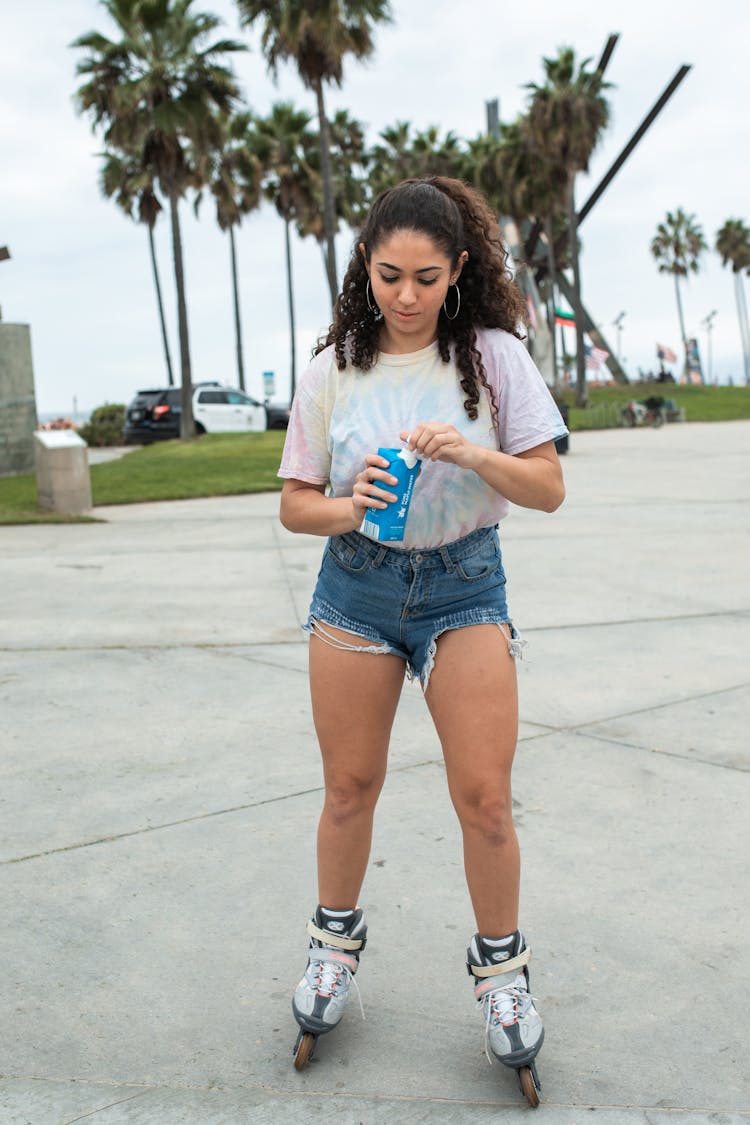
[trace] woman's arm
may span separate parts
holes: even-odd
[[[317,485],[295,479],[285,479],[281,495],[280,518],[282,523],[289,531],[327,536],[339,535],[359,528],[368,508],[384,508],[398,497],[386,489],[380,488],[378,482],[396,484],[397,479],[383,470],[389,467],[389,462],[375,454],[368,454],[365,459],[365,469],[356,477],[351,497],[332,498],[325,495],[325,485]]]
[[[510,455],[473,444],[451,425],[433,422],[418,425],[410,432],[401,433],[401,438],[424,457],[432,460],[449,462],[474,471],[494,489],[514,504],[551,513],[559,507],[566,495],[561,468],[553,440],[515,455]]]

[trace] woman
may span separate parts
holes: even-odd
[[[511,770],[517,736],[516,658],[524,645],[509,619],[496,526],[512,503],[553,512],[565,496],[554,440],[567,432],[553,401],[517,333],[526,313],[523,297],[510,278],[498,224],[483,198],[460,181],[431,177],[403,182],[376,199],[352,254],[331,329],[298,385],[282,461],[281,522],[291,531],[329,536],[307,624],[313,714],[324,767],[325,799],[318,832],[319,904],[309,925],[309,966],[293,997],[294,1014],[301,1028],[297,1065],[304,1065],[316,1037],[338,1023],[365,943],[366,925],[358,903],[369,855],[374,809],[385,777],[389,737],[405,673],[419,679],[441,742],[452,800],[462,828],[466,878],[478,928],[467,953],[493,1054],[516,1069],[533,1062],[544,1033],[528,989],[528,950],[518,926],[519,849],[512,821]],[[370,509],[383,509],[396,501],[388,461],[377,450],[402,445],[422,459],[402,542],[381,543],[359,531]]]

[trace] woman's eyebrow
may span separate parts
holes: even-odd
[[[375,265],[398,272],[402,272],[401,268],[386,262],[377,262]],[[414,272],[418,273],[423,273],[438,270],[442,270],[443,267],[436,265],[434,266],[424,267]]]

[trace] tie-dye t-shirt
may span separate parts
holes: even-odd
[[[380,353],[375,365],[366,373],[350,366],[339,372],[332,345],[316,355],[300,380],[294,399],[279,475],[326,487],[331,497],[351,496],[356,476],[364,468],[364,456],[381,448],[402,448],[400,433],[422,422],[448,422],[477,445],[511,454],[523,452],[568,432],[548,389],[522,342],[503,330],[477,330],[477,345],[499,408],[497,430],[493,424],[487,393],[481,394],[476,421],[467,418],[455,363],[441,361],[436,342],[415,353],[400,355]],[[451,542],[481,527],[495,526],[508,512],[509,502],[472,471],[451,464],[425,461],[415,485],[403,542],[391,544],[404,549],[431,548]]]

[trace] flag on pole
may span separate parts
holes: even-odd
[[[555,311],[555,323],[564,327],[570,327],[575,328],[575,319],[573,313],[556,308]]]
[[[585,344],[585,365],[588,370],[593,370],[598,371],[608,358],[610,353],[605,350],[589,344]]]
[[[677,357],[672,349],[657,343],[657,358],[663,362],[672,363],[677,363]]]

